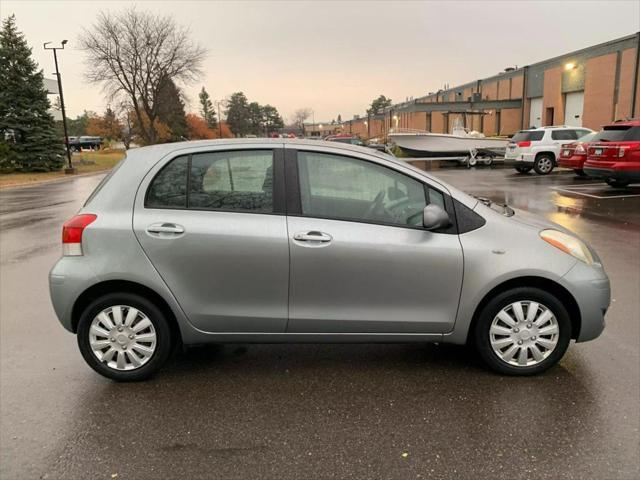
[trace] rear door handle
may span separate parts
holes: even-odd
[[[294,240],[305,242],[316,242],[327,243],[331,241],[332,239],[331,235],[318,231],[308,231],[310,232],[298,233],[294,234]]]
[[[150,225],[146,229],[148,233],[161,234],[172,234],[176,235],[184,233],[185,229],[181,226],[173,223],[158,223]]]

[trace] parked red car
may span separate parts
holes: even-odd
[[[606,126],[594,136],[587,149],[587,159],[584,165],[584,172],[590,176],[602,178],[612,187],[624,187],[631,183],[640,182],[640,119],[622,121]]]
[[[587,150],[589,143],[597,133],[590,133],[569,144],[562,145],[558,161],[558,166],[565,168],[573,169],[577,175],[584,176],[583,166],[587,158]]]

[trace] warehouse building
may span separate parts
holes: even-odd
[[[638,33],[519,68],[509,68],[497,75],[443,90],[393,106],[375,115],[356,118],[338,125],[323,125],[334,132],[352,133],[364,139],[375,138],[385,139],[390,129],[408,129],[425,130],[437,133],[450,133],[456,120],[467,128],[489,135],[511,135],[523,128],[556,125],[583,126],[596,129],[615,120],[640,116],[640,96],[639,55],[640,33]],[[309,125],[307,131],[319,130],[319,126]]]

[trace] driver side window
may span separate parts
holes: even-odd
[[[336,155],[312,152],[298,152],[298,169],[299,173],[302,214],[307,216],[407,226],[422,226],[422,212],[426,205],[425,188],[421,182],[395,171],[367,161]]]

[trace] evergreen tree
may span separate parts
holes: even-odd
[[[16,28],[14,14],[4,20],[0,34],[0,144],[0,171],[47,171],[60,169],[64,163],[63,140],[57,136],[53,116],[47,111],[50,105],[43,82],[43,72],[37,70],[37,65],[31,57],[31,50],[22,34]]]
[[[250,112],[247,98],[243,92],[237,92],[231,95],[226,111],[227,119],[227,123],[235,136],[242,137],[250,133],[251,126],[250,117]]]
[[[284,122],[277,109],[271,105],[267,104],[262,107],[262,110],[264,126],[267,136],[271,133],[278,130],[282,129],[284,126]]]
[[[217,127],[217,121],[214,107],[209,95],[203,86],[199,95],[199,99],[201,107],[200,111],[202,116],[207,123],[208,127],[212,129]]]
[[[166,79],[160,90],[158,104],[158,120],[166,125],[171,131],[169,141],[180,141],[188,138],[189,132],[186,117],[185,109],[180,90],[171,79]]]

